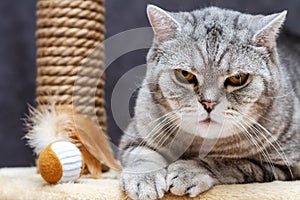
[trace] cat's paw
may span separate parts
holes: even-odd
[[[215,181],[209,174],[205,173],[207,171],[201,167],[196,161],[184,160],[179,160],[169,166],[167,172],[167,185],[169,189],[170,192],[176,195],[182,196],[183,195],[189,195],[190,197],[194,197],[207,190],[211,188],[215,183]]]
[[[135,173],[131,172],[127,172],[124,169],[120,176],[120,180],[122,188],[124,189],[127,195],[131,198],[135,200],[154,200],[163,197],[165,192],[167,191],[166,178],[166,169],[161,169],[161,170],[153,172],[143,173],[138,173],[138,169]]]

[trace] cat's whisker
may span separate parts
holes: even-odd
[[[267,140],[270,144],[276,151],[281,157],[288,167],[289,166],[290,166],[289,160],[287,159],[286,155],[283,150],[282,147],[282,146],[277,139],[278,138],[276,138],[266,129],[261,125],[258,123],[255,124],[258,126],[259,126],[259,128],[263,129],[264,132],[270,136],[273,142],[270,141],[264,134],[262,134]],[[274,142],[276,146],[277,144],[277,146],[278,147],[274,146],[273,141]],[[281,152],[279,152],[277,148],[279,148]]]
[[[253,134],[255,138],[260,144],[261,149],[262,149],[266,156],[265,158],[267,158],[267,162],[271,168],[274,175],[275,179],[278,179],[278,176],[275,170],[275,168],[273,162],[267,149],[265,148],[264,143],[265,142],[262,142],[260,137],[259,137],[261,134],[255,127],[245,121],[242,122],[251,130],[251,135]],[[267,137],[266,139],[265,137],[266,141],[268,141]]]
[[[289,95],[293,95],[295,93],[296,89],[295,87],[290,90],[292,91],[287,92],[284,94],[280,96],[266,96],[267,98],[276,99],[285,98],[289,96]]]
[[[149,124],[141,130],[141,132],[145,131],[146,128],[152,126],[152,125],[160,120],[163,120],[157,124],[156,125],[154,128],[151,129],[153,130],[157,128],[158,125],[159,127],[159,125],[167,120],[172,120],[172,117],[178,118],[180,118],[176,116],[176,112],[177,113],[184,109],[186,107],[181,107],[177,109],[167,113],[163,115],[158,118],[155,119]],[[152,134],[152,130],[151,132],[151,133],[148,134]]]
[[[249,117],[244,115],[250,122],[255,124],[251,126],[254,127],[254,125],[256,125],[261,129],[263,130],[261,131],[259,131],[256,127],[257,133],[259,133],[261,135],[276,152],[281,158],[285,164],[288,168],[292,177],[293,177],[293,175],[292,171],[290,167],[291,165],[283,149],[282,150],[282,146],[279,142],[277,138],[274,138],[276,137],[269,132],[271,131],[269,131],[255,120]],[[263,133],[263,132],[267,134],[267,135],[271,137],[272,141],[269,140]],[[275,146],[274,144],[275,142]]]
[[[262,135],[263,135],[266,140],[273,148],[278,154],[284,162],[287,167],[288,167],[292,177],[293,177],[292,170],[291,172],[290,165],[291,167],[289,160],[288,160],[286,155],[284,151],[280,142],[277,137],[276,137],[268,130],[254,119],[248,116],[244,115],[250,121],[253,123],[253,126],[257,125],[260,130],[260,132],[258,129],[258,132]],[[272,122],[272,120],[270,120],[259,114],[257,114],[260,118],[264,119],[270,122]],[[266,133],[270,138],[271,136],[271,141],[262,133]],[[281,152],[278,151],[280,150]]]
[[[133,136],[137,139],[142,137],[140,136],[143,136],[143,138],[150,136],[151,136],[152,132],[153,133],[153,129],[161,124],[163,122],[168,119],[168,116],[172,116],[177,111],[175,110],[170,112],[169,112],[153,120],[146,126],[140,131],[141,135],[139,134],[135,134],[135,136]],[[158,124],[153,128],[152,127],[152,131],[150,131],[144,135],[144,132],[147,131],[147,127],[148,128],[155,124],[156,123]],[[145,140],[141,140],[143,141],[139,143],[138,146],[141,146],[146,144]],[[162,120],[161,122],[157,123],[160,119],[161,120]],[[134,143],[134,139],[133,142],[131,143]]]
[[[147,145],[151,145],[153,144],[155,140],[156,144],[154,148],[160,148],[169,138],[173,133],[175,130],[179,128],[181,123],[178,123],[178,119],[180,122],[181,118],[177,116],[173,113],[173,115],[169,116],[168,117],[169,123],[165,124],[161,124],[156,128],[157,130],[153,133],[152,131],[151,134],[152,135],[151,140],[152,142],[149,144]],[[179,111],[183,112],[182,111],[188,112],[186,111],[194,111],[194,109],[185,107],[186,106],[182,106],[176,110],[177,112]],[[166,133],[166,129],[168,133],[166,137],[161,137],[163,136],[161,135]],[[156,140],[160,137],[159,141],[157,141]]]
[[[265,120],[269,122],[273,122],[273,120],[269,119],[262,115],[258,113],[256,113],[256,115]]]
[[[250,134],[246,127],[241,123],[237,121],[235,122],[234,120],[234,123],[237,127],[243,134],[247,138],[249,142],[255,145],[258,150],[258,151],[264,158],[270,166],[273,172],[275,171],[274,167],[269,157],[265,152],[262,147],[258,144],[257,140]]]
[[[175,123],[177,119],[177,117],[175,116],[171,116],[171,119],[170,117],[168,123],[163,124],[159,124],[159,126],[155,132],[152,132],[151,130],[151,136],[155,136],[150,138],[153,140],[155,140],[160,137],[161,134],[165,134],[164,133],[163,129],[167,129],[174,124],[175,124]]]
[[[277,176],[277,174],[274,166],[269,156],[264,150],[258,143],[256,139],[256,138],[253,137],[246,127],[240,122],[235,122],[234,124],[237,126],[246,137],[249,141],[251,143],[255,145],[258,150],[258,151],[264,158],[267,162],[271,168],[272,172],[276,178]]]
[[[156,144],[154,148],[156,149],[160,149],[169,138],[173,133],[174,132],[178,129],[179,126],[180,125],[175,123],[168,127],[169,130],[167,132],[167,133],[166,137],[161,137],[157,143]]]
[[[169,112],[168,115],[163,116],[166,117],[154,127],[150,132],[146,133],[147,134],[142,137],[144,138],[148,137],[152,139],[150,140],[153,141],[157,139],[159,137],[164,133],[163,128],[170,125],[170,124],[175,123],[173,122],[177,119],[176,116],[172,113],[174,112]],[[138,145],[141,146],[146,144],[146,142],[142,142]],[[145,141],[149,141],[147,140],[142,140]],[[157,119],[161,119],[161,116],[160,118]],[[166,122],[168,123],[165,123]]]
[[[272,144],[272,147],[276,150],[279,155],[280,153],[276,147],[274,146],[273,141],[276,144],[279,149],[280,147],[280,149],[284,155],[284,159],[282,160],[286,160],[288,163],[288,160],[283,150],[281,145],[276,137],[272,134],[271,134],[269,130],[268,130],[254,119],[248,116],[241,113],[244,117],[245,117],[252,123],[254,124],[251,126],[256,125],[260,128],[260,129],[270,136],[273,142],[272,143],[264,134],[263,135],[261,131],[257,131],[261,133],[264,138],[269,141],[271,146]]]

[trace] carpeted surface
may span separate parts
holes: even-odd
[[[4,168],[0,169],[0,200],[15,200],[19,199],[30,200],[57,200],[66,199],[71,200],[76,199],[119,200],[127,199],[126,197],[120,189],[116,174],[113,172],[104,173],[103,179],[92,179],[88,177],[83,177],[73,184],[69,184],[47,185],[36,172],[36,168],[32,167],[33,168]],[[197,199],[210,200],[277,200],[281,199],[284,200],[300,200],[300,181],[286,182],[275,181],[271,183],[261,183],[237,185],[227,185],[217,186],[201,196],[196,198],[178,197],[172,195],[168,195],[163,199],[176,200],[193,200]]]

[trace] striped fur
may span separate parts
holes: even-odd
[[[285,19],[286,12],[266,16],[244,14],[234,11],[214,7],[188,12],[167,12],[155,6],[148,6],[148,15],[155,34],[154,41],[147,58],[147,73],[137,99],[134,118],[122,138],[120,145],[120,158],[124,169],[121,175],[121,181],[126,192],[132,199],[155,199],[163,196],[164,192],[169,191],[174,194],[195,196],[217,184],[224,184],[298,179],[300,172],[299,168],[300,158],[299,150],[300,138],[300,106],[299,102],[300,90],[300,41],[296,40],[289,44],[288,39],[276,43],[277,34]],[[174,75],[174,69],[181,69],[193,73],[197,79],[197,84],[179,83]],[[225,86],[227,78],[239,73],[247,73],[250,77],[242,87]],[[215,108],[208,114],[199,101],[203,100],[217,102]],[[204,124],[203,120],[210,114],[210,121]]]

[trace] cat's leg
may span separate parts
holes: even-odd
[[[147,147],[138,147],[132,146],[124,151],[122,158],[124,167],[121,173],[120,178],[121,184],[123,188],[129,197],[133,199],[146,200],[150,200],[155,199],[162,198],[164,194],[167,190],[166,179],[166,170],[167,162],[163,156]]]
[[[276,180],[288,180],[292,178],[288,168],[280,167],[248,159],[203,159],[201,160],[179,160],[169,165],[167,174],[167,184],[171,193],[178,195],[188,195],[193,197],[211,188],[212,186],[220,184],[230,184],[254,182],[259,182]]]

